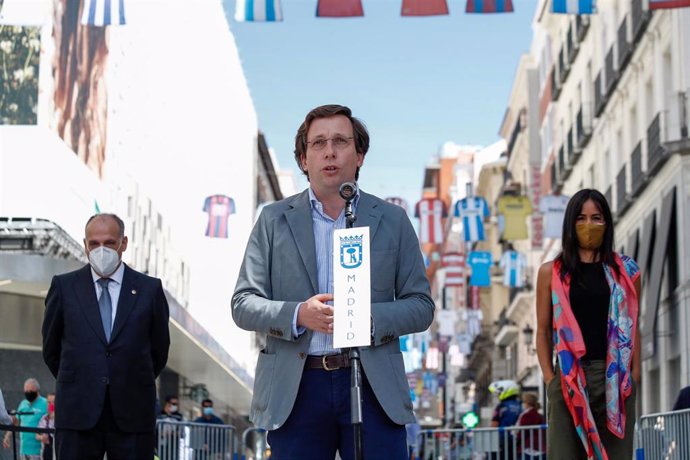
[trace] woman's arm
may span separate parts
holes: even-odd
[[[544,380],[548,384],[555,375],[553,363],[552,322],[551,281],[553,262],[547,262],[540,267],[537,278],[536,299],[537,328],[536,337],[536,344],[537,354]]]
[[[639,384],[641,380],[641,342],[639,326],[639,314],[640,308],[638,308],[638,317],[636,325],[635,337],[633,347],[633,352],[631,368],[631,377],[636,384]],[[641,302],[641,276],[638,276],[634,283],[635,289],[637,293],[638,302]]]

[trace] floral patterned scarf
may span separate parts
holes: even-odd
[[[620,438],[624,437],[626,420],[625,401],[632,391],[631,367],[634,341],[637,328],[638,300],[634,282],[639,276],[639,270],[636,262],[627,256],[615,254],[615,259],[620,275],[613,270],[608,265],[604,265],[605,275],[611,291],[608,316],[607,335],[606,377],[607,427],[611,433]],[[562,392],[577,431],[589,459],[609,460],[597,429],[588,401],[585,374],[580,362],[586,351],[581,331],[570,304],[570,274],[561,280],[560,273],[561,262],[557,260],[553,265],[551,284],[552,296],[554,343],[562,376],[561,381]]]

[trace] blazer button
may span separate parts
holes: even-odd
[[[109,378],[105,377],[104,377],[101,379],[102,383],[107,384],[109,384]]]

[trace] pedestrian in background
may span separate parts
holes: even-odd
[[[226,432],[220,429],[209,426],[208,428],[192,427],[195,449],[195,459],[209,460],[218,458],[225,450],[228,446],[227,436]],[[224,423],[222,419],[214,414],[213,401],[207,398],[202,401],[201,406],[202,415],[194,420],[195,423],[210,425],[223,425]]]
[[[17,409],[15,424],[22,427],[37,428],[40,420],[47,413],[48,407],[48,403],[46,398],[40,395],[40,383],[34,378],[28,378],[24,384],[24,393],[25,399],[21,401]],[[36,439],[35,433],[29,432],[20,432],[20,456],[22,460],[40,460],[41,452],[41,442]],[[3,446],[8,449],[10,446],[11,433],[7,432],[4,437]]]
[[[42,460],[53,460],[54,456],[54,435],[49,433],[37,433],[35,438],[42,443],[42,447],[41,456]],[[49,429],[54,429],[55,427],[54,423],[55,405],[55,393],[52,392],[47,394],[48,408],[48,412],[39,420],[38,428]]]
[[[629,459],[633,457],[633,442],[635,419],[635,399],[641,373],[638,322],[640,287],[640,274],[637,264],[629,257],[614,252],[614,225],[609,205],[604,195],[594,189],[583,189],[574,194],[567,205],[563,221],[562,250],[554,261],[543,264],[539,269],[537,285],[537,352],[549,399],[547,446],[549,458],[585,459],[590,458]],[[554,348],[558,357],[556,369],[552,364]]]
[[[672,410],[674,411],[686,409],[690,409],[690,386],[687,386],[680,390],[680,391],[675,402]]]
[[[545,459],[546,451],[546,434],[545,429],[538,428],[527,430],[522,430],[518,431],[518,458],[521,460],[541,460]],[[538,396],[534,393],[527,392],[522,395],[523,412],[520,415],[517,422],[517,426],[540,426],[545,424],[545,418],[539,411],[540,405],[538,401]]]
[[[169,309],[161,281],[134,270],[123,263],[122,256],[128,245],[124,222],[116,214],[96,214],[86,221],[84,245],[89,264],[75,271],[54,277],[45,301],[46,307],[43,325],[43,357],[52,374],[56,377],[55,445],[59,459],[102,460],[105,454],[111,459],[124,458],[149,459],[153,457],[155,429],[156,378],[166,366],[170,341],[168,325]]]
[[[179,411],[179,401],[177,395],[166,395],[162,413],[158,416],[158,420],[163,423],[157,425],[158,438],[157,445],[157,451],[161,460],[167,460],[176,459],[179,451],[179,442],[184,436],[184,432],[183,427],[175,424],[184,421],[184,417]]]

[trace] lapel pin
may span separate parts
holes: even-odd
[[[134,288],[131,292],[134,296],[137,292]]]

